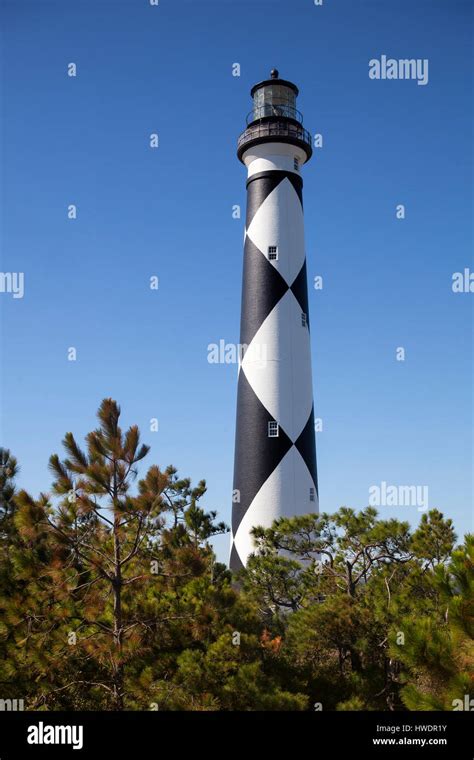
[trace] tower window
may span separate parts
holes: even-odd
[[[269,246],[268,249],[268,259],[271,260],[278,260],[278,250],[277,246]]]
[[[299,158],[295,156],[294,159],[294,169],[295,171],[299,171]]]
[[[278,437],[279,435],[279,425],[275,420],[274,422],[273,420],[268,422],[268,437]]]
[[[316,501],[315,500],[315,489],[312,487],[310,487],[309,492],[309,500],[312,502]]]
[[[303,327],[306,327],[307,325],[307,314],[303,312],[302,311],[301,318],[301,323]]]

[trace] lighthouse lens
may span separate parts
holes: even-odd
[[[254,119],[258,119],[273,116],[281,116],[291,118],[295,118],[296,106],[296,98],[294,90],[283,85],[274,84],[261,87],[254,94],[254,106],[253,113]]]

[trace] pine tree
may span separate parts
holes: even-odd
[[[118,404],[106,398],[98,409],[99,426],[87,435],[83,450],[71,432],[64,437],[65,456],[52,455],[49,462],[54,479],[51,492],[34,497],[15,488],[16,462],[7,450],[0,450],[0,681],[3,698],[24,698],[28,709],[285,710],[462,709],[473,692],[473,538],[454,551],[455,536],[452,522],[435,509],[422,516],[419,527],[412,531],[406,522],[380,519],[371,507],[358,513],[344,507],[334,514],[310,515],[276,521],[270,529],[255,528],[256,550],[235,586],[226,567],[217,561],[209,541],[227,528],[200,505],[206,493],[205,480],[194,486],[173,467],[150,466],[140,478],[138,468],[148,452],[135,425],[122,432]]]
[[[11,559],[12,545],[17,539],[14,523],[14,510],[15,478],[18,473],[18,465],[16,460],[7,449],[0,447],[0,681],[3,690],[6,694],[4,669],[2,665],[7,659],[7,648],[8,630],[3,619],[3,613],[6,606],[5,600],[10,596],[13,583],[13,569]]]
[[[244,586],[249,591],[263,591],[274,597],[268,601],[274,605],[295,608],[302,605],[312,597],[316,600],[328,592],[342,591],[354,599],[376,569],[390,563],[402,563],[411,560],[409,523],[393,520],[379,520],[375,509],[369,507],[357,514],[354,510],[343,507],[333,515],[313,514],[276,520],[270,529],[254,528],[253,533],[258,551],[248,563],[247,571],[242,574]]]
[[[19,471],[17,460],[13,457],[8,449],[0,447],[0,538],[3,548],[7,548],[8,544],[8,538],[14,530],[13,521],[14,509],[15,479]]]
[[[279,671],[277,639],[267,636],[253,606],[238,597],[228,570],[216,560],[208,540],[227,529],[224,523],[216,523],[216,511],[206,512],[199,504],[206,492],[205,480],[194,487],[171,466],[163,470],[152,464],[140,480],[137,468],[148,452],[135,425],[123,432],[119,425],[120,409],[112,399],[105,399],[98,410],[99,427],[87,435],[84,451],[70,432],[64,438],[65,458],[53,454],[49,464],[54,477],[51,495],[44,493],[35,499],[24,490],[14,496],[13,523],[18,540],[12,551],[13,578],[10,595],[0,593],[0,608],[5,616],[5,655],[0,666],[0,679],[8,685],[8,695],[25,697],[29,709],[301,709],[306,702],[305,696],[283,687]]]
[[[282,638],[281,655],[289,665],[287,677],[298,682],[312,704],[322,702],[325,709],[351,710],[360,709],[404,709],[400,694],[402,686],[400,675],[401,663],[390,646],[390,631],[400,632],[403,618],[424,616],[436,626],[441,610],[440,591],[435,587],[433,567],[440,573],[452,549],[455,537],[451,522],[435,509],[423,517],[420,525],[412,534],[406,522],[379,519],[375,510],[369,508],[357,514],[352,510],[343,508],[333,515],[310,515],[276,521],[270,529],[255,528],[257,551],[250,559],[242,577],[243,593],[259,608],[262,619],[271,631]]]
[[[421,616],[415,612],[399,621],[398,631],[391,632],[391,652],[403,665],[401,680],[404,685],[401,691],[403,702],[410,710],[453,710],[464,709],[474,693],[474,537],[468,534],[463,545],[453,552],[449,564],[445,565],[429,562],[431,578],[441,600],[440,614]]]
[[[411,549],[415,557],[423,561],[423,566],[433,568],[449,559],[456,541],[456,535],[453,526],[452,520],[444,518],[443,514],[438,509],[433,509],[426,513],[422,513],[420,524],[412,536]]]
[[[35,706],[84,704],[84,692],[88,690],[87,704],[123,710],[127,693],[126,680],[134,659],[145,652],[165,624],[191,613],[182,609],[174,596],[181,583],[207,570],[211,553],[206,543],[211,535],[225,530],[224,524],[214,525],[214,513],[208,514],[197,506],[206,489],[204,481],[192,489],[189,480],[179,480],[172,466],[163,472],[156,466],[150,467],[144,478],[138,481],[137,493],[132,496],[131,487],[137,476],[137,464],[148,454],[148,447],[140,444],[139,429],[134,425],[123,433],[119,425],[120,409],[112,399],[105,399],[98,410],[99,427],[86,436],[86,451],[81,450],[72,433],[67,433],[63,442],[67,457],[63,460],[56,454],[49,459],[53,478],[53,498],[43,494],[36,500],[22,490],[16,497],[17,512],[15,520],[22,542],[15,559],[18,570],[23,573],[34,595],[17,586],[15,605],[10,605],[7,616],[15,633],[18,651],[22,641],[26,642],[25,661],[32,668],[39,686]],[[40,558],[32,553],[46,542],[48,546]],[[61,669],[51,668],[50,655],[63,664]]]

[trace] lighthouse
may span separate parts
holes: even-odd
[[[247,168],[247,208],[245,232],[240,334],[241,354],[238,381],[230,567],[235,571],[245,566],[250,553],[255,550],[250,530],[256,526],[270,527],[274,519],[318,512],[318,498],[308,296],[302,192],[303,183],[301,171],[312,155],[312,137],[303,126],[302,114],[295,108],[298,89],[295,84],[280,78],[278,70],[271,70],[270,78],[252,87],[253,108],[247,118],[247,126],[238,139],[237,156]]]

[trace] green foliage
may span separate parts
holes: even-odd
[[[22,697],[30,709],[168,709],[300,709],[306,703],[304,695],[288,693],[268,670],[268,648],[261,638],[265,629],[252,604],[243,602],[231,585],[230,571],[216,561],[208,539],[228,529],[216,520],[216,511],[207,511],[199,505],[207,490],[203,480],[194,488],[188,478],[180,478],[175,468],[152,465],[140,479],[137,468],[148,452],[135,425],[122,432],[119,407],[112,399],[105,399],[98,410],[98,427],[87,435],[82,449],[70,431],[64,438],[65,458],[53,453],[48,463],[54,478],[51,493],[34,498],[25,491],[15,492],[16,463],[8,452],[3,452],[0,563],[0,677],[3,698]],[[232,642],[235,633],[242,641],[236,646]]]
[[[0,536],[6,546],[14,531],[13,527],[15,486],[15,479],[19,471],[17,460],[13,457],[8,449],[0,448]]]
[[[434,567],[448,560],[455,544],[456,538],[451,519],[445,520],[441,512],[433,508],[429,513],[424,513],[421,518],[420,525],[413,535],[411,543],[411,549],[415,557],[423,561],[425,566]]]
[[[472,693],[474,616],[473,537],[457,548],[453,525],[437,509],[424,514],[414,532],[405,521],[380,519],[375,509],[353,510],[344,507],[334,514],[308,515],[278,520],[268,529],[254,528],[256,551],[236,580],[215,557],[209,540],[228,529],[202,506],[207,484],[202,480],[195,486],[170,466],[163,470],[155,464],[138,474],[148,451],[136,426],[120,429],[121,410],[114,400],[105,398],[98,411],[98,425],[80,446],[70,431],[63,437],[64,457],[53,454],[48,461],[53,478],[51,492],[34,497],[14,485],[19,466],[8,450],[0,449],[0,681],[2,698],[24,698],[28,710],[318,710],[451,710]]]
[[[258,553],[251,557],[241,579],[244,596],[259,608],[268,628],[283,637],[282,653],[293,672],[293,681],[309,696],[310,704],[321,703],[325,709],[420,709],[421,700],[413,697],[421,655],[430,656],[425,668],[430,674],[436,687],[434,661],[442,659],[438,682],[452,674],[455,681],[454,689],[467,688],[466,673],[458,674],[458,654],[455,663],[446,643],[447,633],[443,627],[445,609],[443,600],[450,598],[451,629],[456,625],[465,633],[468,618],[472,619],[472,586],[466,577],[465,564],[453,549],[456,538],[451,523],[436,509],[423,516],[420,525],[412,534],[406,522],[379,519],[376,510],[368,508],[357,514],[352,509],[342,508],[334,514],[309,515],[276,521],[270,529],[255,528],[254,533]],[[403,647],[403,656],[393,643],[404,630],[412,645]],[[471,602],[461,601],[453,588],[463,588]],[[418,631],[427,651],[416,645],[414,630]],[[445,564],[451,554],[452,562],[449,572]]]
[[[432,574],[433,584],[439,595],[439,615],[421,617],[413,613],[400,621],[398,634],[392,631],[390,637],[390,651],[404,666],[401,695],[404,704],[411,710],[451,710],[459,703],[463,703],[466,696],[469,701],[474,686],[474,536],[467,535],[464,544],[452,553],[449,564],[440,566],[438,557],[428,563],[436,568]],[[427,538],[428,544],[437,547],[444,542],[439,540],[439,513],[434,517],[437,528],[435,536]],[[426,528],[427,520],[421,525]]]

